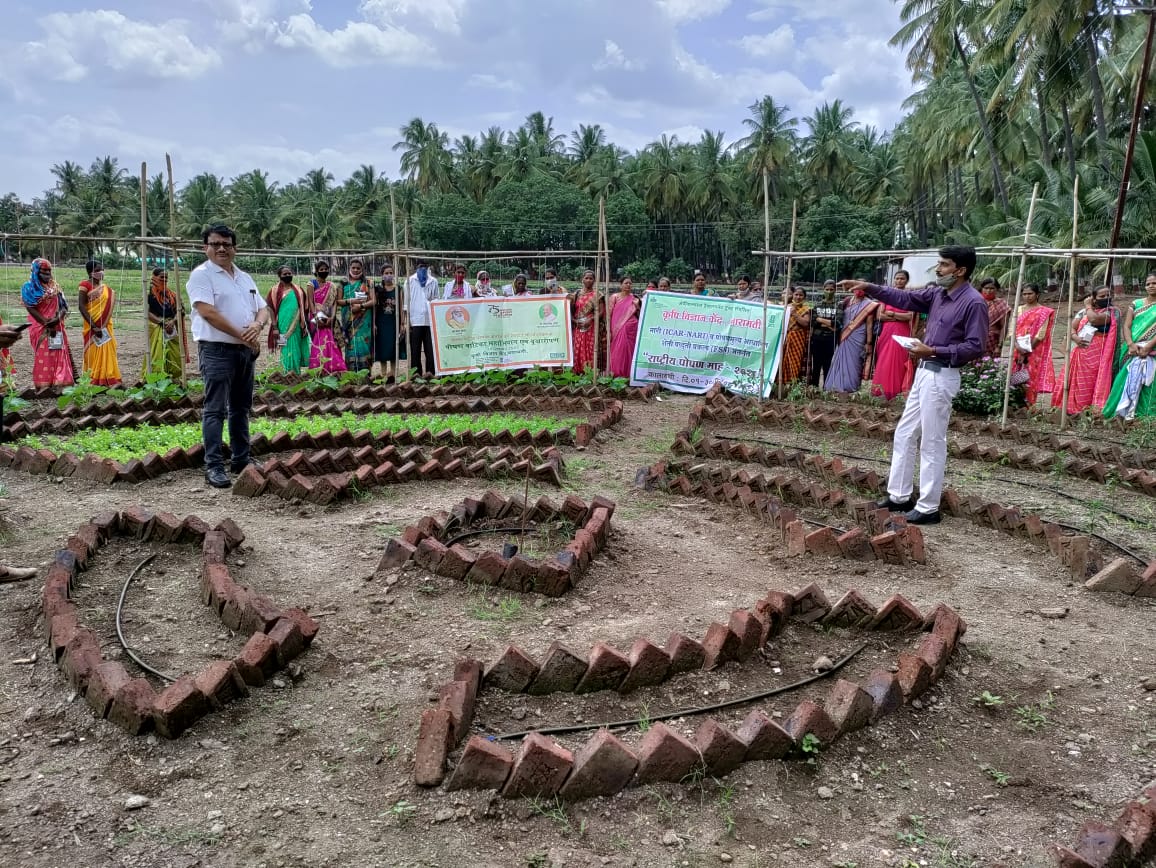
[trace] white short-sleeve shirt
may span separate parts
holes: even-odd
[[[235,266],[232,275],[213,262],[208,261],[193,269],[186,284],[186,289],[192,308],[192,331],[194,340],[240,344],[239,340],[211,326],[197,311],[196,302],[203,302],[213,305],[229,323],[239,330],[243,330],[253,322],[265,304],[252,277]]]
[[[427,276],[427,283],[423,286],[415,274],[409,277],[406,284],[406,295],[405,302],[411,326],[427,326],[431,325],[429,302],[441,295],[442,289],[437,279],[431,275]]]

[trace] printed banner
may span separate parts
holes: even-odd
[[[765,338],[766,343],[765,366],[760,391],[760,369],[763,365],[764,309],[762,302],[743,301],[714,297],[650,291],[644,295],[631,378],[631,385],[660,384],[674,391],[704,394],[715,382],[722,382],[727,388],[744,394],[769,396],[780,362],[786,309],[780,304],[769,304],[766,309]]]
[[[436,374],[440,375],[496,369],[573,366],[573,350],[569,301],[566,295],[537,295],[520,297],[430,301]]]

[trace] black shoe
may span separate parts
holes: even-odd
[[[914,498],[910,498],[905,501],[900,502],[894,501],[889,495],[876,501],[874,505],[879,509],[886,509],[892,512],[907,512],[913,510],[916,502]]]
[[[941,523],[941,514],[938,509],[928,513],[921,512],[914,508],[904,516],[909,525],[928,525]]]
[[[230,488],[232,484],[228,476],[222,467],[207,469],[205,475],[206,482],[211,486],[219,489]]]
[[[248,467],[253,467],[259,472],[263,473],[264,471],[262,464],[252,459],[248,459],[244,464],[230,464],[230,472],[236,475],[241,473]]]

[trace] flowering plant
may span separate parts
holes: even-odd
[[[1002,412],[1004,388],[1007,376],[1006,361],[998,358],[986,356],[961,369],[961,384],[960,389],[953,402],[953,409],[959,412],[982,416],[993,415]],[[1009,397],[1009,408],[1026,406],[1025,390],[1023,385],[1013,385]]]

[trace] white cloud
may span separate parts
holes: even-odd
[[[196,0],[215,20],[218,32],[229,42],[241,44],[251,51],[259,50],[278,33],[278,23],[294,14],[311,12],[311,0]]]
[[[467,85],[477,87],[495,90],[502,90],[512,92],[519,92],[523,89],[518,82],[510,79],[504,79],[489,73],[472,73],[467,80]]]
[[[630,71],[645,69],[645,62],[630,59],[618,44],[612,40],[607,39],[604,44],[604,53],[593,65],[594,70],[619,69]]]
[[[77,82],[95,73],[110,72],[120,78],[136,81],[144,79],[195,79],[220,66],[222,58],[213,48],[195,45],[187,34],[187,23],[176,18],[157,24],[133,20],[116,11],[97,10],[72,13],[55,12],[38,20],[45,34],[41,39],[27,43],[19,49],[26,62],[22,64],[27,78],[42,76],[54,81]]]
[[[784,24],[769,33],[760,35],[747,35],[738,40],[740,47],[751,56],[759,58],[783,58],[794,50],[796,42],[794,29],[788,24]]]
[[[385,62],[396,65],[406,65],[437,57],[427,43],[403,29],[390,25],[380,26],[366,22],[348,21],[343,27],[329,31],[321,26],[307,13],[292,15],[280,28],[273,41],[280,48],[296,48],[308,50],[330,66],[344,68],[374,64]]]
[[[700,20],[714,17],[727,9],[731,4],[731,0],[656,0],[657,4],[667,17],[679,24],[694,20]]]
[[[360,0],[359,11],[368,20],[385,26],[396,25],[405,25],[418,29],[422,29],[420,25],[427,24],[438,32],[458,35],[461,31],[461,19],[467,5],[467,0]]]

